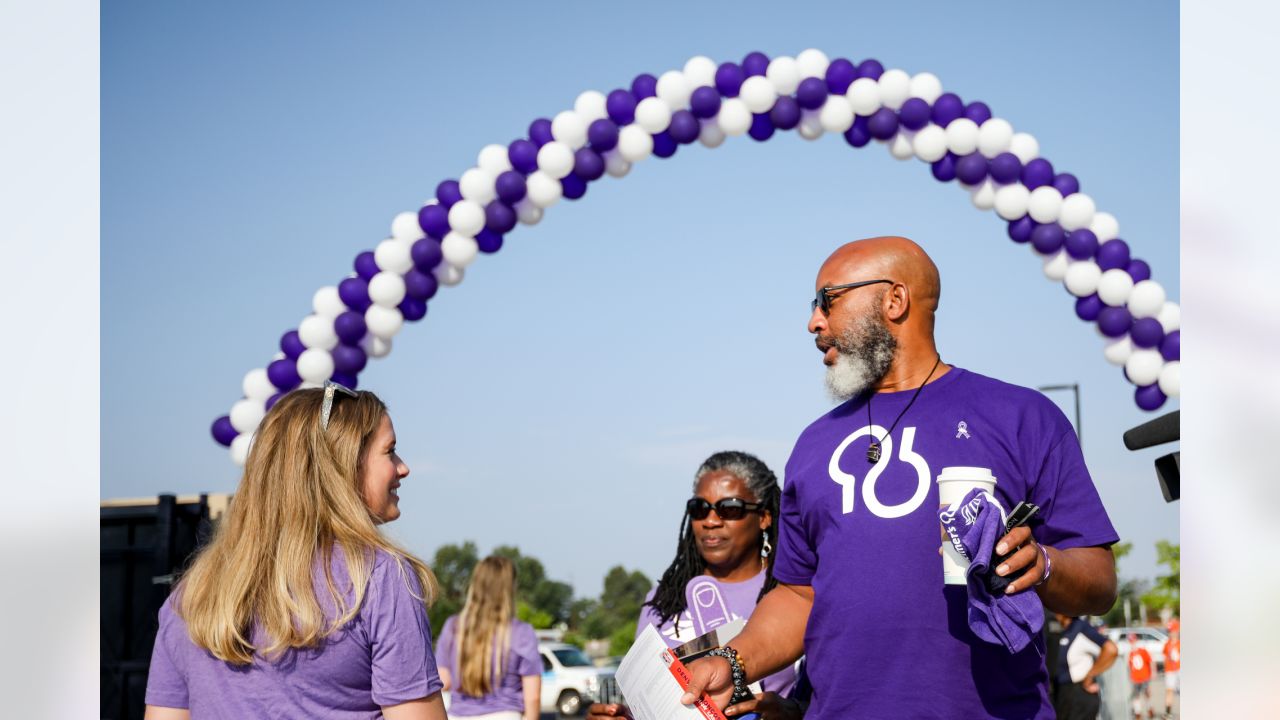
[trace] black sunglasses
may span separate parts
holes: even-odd
[[[815,299],[811,301],[811,311],[821,308],[824,315],[829,314],[830,309],[833,298],[832,291],[853,289],[873,284],[886,283],[892,284],[894,281],[886,279],[878,279],[830,286],[818,289]]]
[[[749,512],[757,511],[765,506],[761,503],[750,503],[738,498],[724,498],[713,504],[701,497],[695,497],[688,500],[686,504],[686,511],[693,520],[702,520],[708,517],[713,508],[721,520],[729,521],[742,519]]]

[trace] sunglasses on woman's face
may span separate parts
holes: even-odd
[[[694,497],[687,501],[686,510],[690,517],[695,520],[702,520],[708,517],[713,508],[721,520],[729,521],[742,519],[749,512],[758,511],[763,507],[763,503],[750,503],[738,498],[724,498],[713,504],[701,497]]]

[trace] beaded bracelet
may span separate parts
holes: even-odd
[[[733,693],[729,704],[735,704],[751,697],[751,693],[747,686],[745,670],[741,662],[738,651],[727,645],[720,648],[716,648],[708,653],[709,656],[723,657],[729,662],[733,684]]]
[[[1045,546],[1043,545],[1038,545],[1039,548],[1045,560],[1045,568],[1041,578],[1033,586],[1039,586],[1047,582],[1050,576],[1052,568],[1052,562]]]

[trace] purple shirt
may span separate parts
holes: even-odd
[[[654,625],[669,647],[674,648],[714,629],[739,619],[748,619],[754,609],[765,580],[765,571],[745,581],[730,584],[705,575],[692,578],[685,586],[686,610],[678,616],[660,625],[657,611],[650,605],[643,606],[637,625],[637,636],[647,625]],[[788,667],[762,680],[761,686],[764,690],[775,692],[785,697],[795,684],[796,672],[794,667]],[[656,591],[656,587],[646,596],[646,602],[651,601]]]
[[[351,720],[383,717],[381,707],[419,699],[439,691],[442,686],[432,653],[430,629],[424,604],[412,595],[422,595],[415,575],[407,569],[403,575],[394,559],[380,550],[376,555],[364,602],[355,617],[314,649],[291,649],[275,662],[256,657],[250,666],[235,666],[217,659],[190,640],[185,622],[174,612],[172,594],[161,609],[146,691],[147,705],[190,709],[193,718],[338,718]],[[340,549],[334,551],[332,574],[336,588],[346,589],[348,602],[354,598]],[[322,608],[329,603],[323,575],[317,572],[316,587]],[[261,644],[263,635],[255,631],[253,641]]]
[[[801,434],[786,467],[774,576],[781,582],[812,586],[816,597],[803,639],[814,693],[810,717],[909,718],[1052,718],[1042,635],[1017,655],[978,639],[967,626],[965,586],[943,584],[937,476],[947,465],[988,467],[997,478],[995,494],[1007,508],[1025,499],[1042,507],[1034,535],[1037,541],[1061,549],[1112,544],[1118,539],[1088,473],[1073,428],[1055,405],[1041,394],[954,367],[924,389],[889,438],[884,434],[915,392],[877,393],[871,403],[874,436],[883,442],[881,462],[868,463],[868,412],[863,396],[847,402],[815,421]]]
[[[464,717],[507,711],[524,712],[522,676],[540,676],[542,672],[542,663],[535,631],[530,624],[515,619],[511,620],[510,644],[498,686],[483,696],[466,695],[461,690],[461,673],[458,666],[456,641],[458,616],[450,616],[442,628],[438,646],[441,666],[449,671],[453,679],[449,715]],[[497,661],[497,647],[493,651],[495,665]]]

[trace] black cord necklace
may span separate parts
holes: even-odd
[[[940,364],[940,355],[938,355],[933,367],[923,383],[917,389],[908,403],[898,415],[883,437],[877,440],[872,433],[872,440],[867,452],[867,461],[872,464],[879,462],[882,453],[881,444],[893,431],[898,423],[914,403]],[[867,400],[868,420],[868,430],[873,425],[871,414],[871,400],[875,393],[872,391]]]

